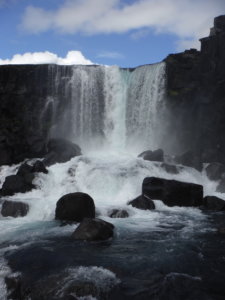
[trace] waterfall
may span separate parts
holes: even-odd
[[[48,95],[48,99],[54,99],[55,107],[54,109],[53,124],[51,135],[61,137],[65,137],[80,145],[82,149],[99,148],[105,147],[111,150],[134,150],[139,151],[156,148],[160,146],[160,139],[162,130],[164,97],[165,75],[165,63],[141,66],[135,69],[121,69],[116,66],[73,66],[69,68],[65,66],[64,68],[56,66],[57,70],[54,77],[52,68],[51,70],[52,86],[51,91],[51,95]]]

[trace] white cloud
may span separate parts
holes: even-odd
[[[107,51],[104,51],[100,52],[97,56],[97,57],[102,58],[118,59],[120,59],[124,58],[123,54],[119,53],[120,52]]]
[[[29,6],[25,11],[22,22],[22,28],[28,32],[33,33],[43,32],[49,30],[55,30],[62,33],[74,34],[80,32],[85,34],[116,33],[124,33],[133,30],[141,30],[144,28],[152,28],[157,34],[164,33],[176,34],[179,40],[193,40],[194,44],[198,38],[208,35],[209,29],[212,25],[214,17],[225,12],[225,0],[137,0],[130,3],[126,3],[121,0],[64,0],[62,6],[55,10],[47,11],[38,7]]]
[[[46,51],[44,52],[39,52],[19,54],[14,55],[11,59],[0,59],[0,65],[13,64],[50,64],[67,65],[71,65],[75,64],[80,65],[90,65],[94,63],[87,59],[86,59],[80,51],[69,51],[66,56],[65,58],[58,57],[56,54]]]

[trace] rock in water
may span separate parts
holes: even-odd
[[[125,210],[118,209],[114,209],[109,212],[109,217],[114,218],[125,218],[129,217],[129,215],[127,211]]]
[[[34,179],[34,175],[30,173],[28,173],[23,176],[17,175],[11,175],[6,177],[1,190],[1,195],[6,196],[10,196],[15,194],[16,193],[23,193],[27,192],[31,190],[36,187],[32,184],[32,180]]]
[[[215,196],[207,196],[202,200],[204,201],[203,205],[204,203],[204,208],[209,210],[220,211],[224,211],[225,209],[225,200],[219,198]]]
[[[108,239],[113,236],[113,233],[114,225],[108,222],[104,221],[100,219],[95,219],[85,218],[76,229],[72,234],[72,238],[76,239],[77,240],[84,240],[91,241],[100,240],[104,240]]]
[[[160,149],[153,151],[149,150],[145,151],[138,155],[138,157],[142,157],[145,160],[154,161],[158,161],[163,162],[164,160],[164,154],[162,149]]]
[[[9,216],[14,217],[21,217],[26,216],[29,210],[29,208],[28,204],[22,202],[18,202],[6,200],[3,203],[1,211],[2,216],[7,217]]]
[[[43,173],[47,174],[48,172],[48,171],[45,167],[44,163],[42,161],[38,160],[34,163],[34,164],[32,168],[32,172],[37,173]]]
[[[73,157],[81,155],[81,150],[79,146],[67,140],[61,139],[50,139],[48,143],[48,152],[44,159],[43,163],[47,166],[49,166],[56,163],[62,163],[68,161]]]
[[[162,168],[168,173],[173,174],[179,174],[179,170],[177,166],[176,165],[165,163],[163,163],[159,166]]]
[[[86,193],[76,192],[78,193],[73,193],[67,194],[60,198],[57,203],[56,208],[55,214],[55,218],[61,220],[80,222],[85,218],[94,218],[95,216],[95,207],[93,199],[87,194]]]
[[[200,185],[192,183],[181,182],[174,180],[169,180],[160,178],[152,177],[148,177],[143,180],[142,191],[143,195],[155,199],[162,200],[165,205],[172,206],[201,206],[203,203],[203,187]]]
[[[184,153],[175,157],[175,161],[179,164],[183,164],[182,165],[194,168],[199,171],[201,171],[203,166],[203,165],[200,159],[196,154],[191,151],[188,151]]]
[[[131,205],[136,208],[144,210],[151,210],[155,209],[155,205],[154,203],[151,199],[144,195],[140,195],[140,196],[129,202],[128,204]]]
[[[205,170],[208,178],[211,180],[216,180],[214,181],[221,179],[223,174],[225,173],[225,165],[222,164],[217,162],[212,162],[214,163],[211,163],[207,166]]]

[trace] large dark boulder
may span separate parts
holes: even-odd
[[[224,173],[225,175],[225,165],[221,163],[216,162],[212,162],[214,163],[211,163],[207,166],[205,170],[206,172],[207,177],[211,180],[216,180],[214,181],[221,179],[223,175]]]
[[[6,196],[10,196],[15,194],[16,193],[24,193],[32,190],[35,186],[32,182],[34,178],[34,176],[31,172],[23,176],[17,175],[11,175],[6,177],[1,190],[1,195]]]
[[[67,194],[60,198],[57,203],[56,208],[55,214],[55,218],[61,220],[80,222],[85,218],[94,218],[95,216],[95,207],[93,199],[87,194],[86,193],[76,192],[77,193],[73,193]]]
[[[128,205],[130,205],[136,208],[144,210],[151,210],[155,209],[155,205],[153,201],[148,197],[144,195],[141,195],[139,196],[133,200],[128,202]]]
[[[204,196],[203,204],[205,209],[209,210],[220,211],[224,211],[225,209],[225,200],[219,198],[215,196],[206,196],[205,198]]]
[[[81,155],[81,150],[79,146],[67,140],[61,139],[52,139],[50,140],[49,140],[47,148],[48,148],[48,152],[43,161],[43,163],[47,166],[54,165],[52,164],[58,163],[62,163],[68,161],[73,157]]]
[[[95,219],[85,218],[75,230],[72,235],[72,238],[76,240],[85,240],[90,241],[105,240],[111,238],[113,235],[113,231],[114,227],[111,223],[104,221],[100,219]]]
[[[203,187],[197,184],[191,183],[182,182],[174,180],[169,180],[160,178],[152,177],[148,177],[143,180],[142,191],[143,195],[155,199],[162,200],[165,205],[172,206],[201,206],[203,203]]]
[[[2,207],[1,212],[2,216],[7,217],[9,216],[14,217],[21,217],[26,216],[29,210],[29,205],[25,203],[21,202],[17,202],[13,201],[5,200],[2,205]]]
[[[125,218],[129,217],[129,215],[127,211],[126,210],[118,209],[114,209],[110,211],[108,215],[109,217],[114,218]]]
[[[162,149],[160,149],[153,151],[149,150],[145,151],[138,155],[138,157],[142,157],[144,160],[153,161],[158,161],[163,162],[164,160],[164,154]]]

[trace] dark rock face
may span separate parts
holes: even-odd
[[[113,231],[114,227],[111,223],[98,219],[93,219],[85,218],[76,229],[72,235],[72,237],[76,240],[85,240],[90,241],[105,240],[111,238],[113,235]]]
[[[129,215],[127,211],[126,210],[114,209],[113,210],[109,212],[109,217],[114,218],[125,218],[129,217]]]
[[[181,182],[174,180],[169,180],[160,178],[152,177],[148,177],[143,180],[142,191],[143,195],[155,199],[162,200],[165,205],[172,206],[201,206],[203,203],[203,187],[200,185],[191,183]]]
[[[153,201],[148,197],[144,195],[140,195],[140,196],[129,202],[128,204],[136,208],[144,210],[151,210],[155,209],[155,205]]]
[[[27,192],[31,190],[36,187],[32,184],[32,180],[34,179],[34,175],[29,173],[24,176],[17,175],[13,175],[7,176],[1,190],[1,195],[6,196],[10,196],[15,194],[16,193],[23,193]]]
[[[14,275],[8,276],[5,278],[5,282],[8,292],[8,299],[11,299],[16,300],[21,299],[21,276],[17,274],[18,275]]]
[[[21,217],[26,216],[29,210],[29,208],[28,204],[21,202],[17,202],[6,200],[3,203],[1,211],[2,216],[7,217],[9,216],[14,217]]]
[[[49,166],[56,163],[62,163],[68,161],[73,157],[80,155],[81,155],[81,150],[79,146],[69,141],[62,139],[53,139],[49,140],[47,148],[48,148],[48,153],[45,157],[44,161],[42,162],[46,165]]]
[[[220,211],[224,211],[225,209],[225,200],[219,198],[215,196],[205,196],[203,200],[204,208],[210,210]]]
[[[214,162],[212,163],[211,163],[207,166],[205,170],[208,178],[211,180],[217,180],[221,179],[223,174],[225,174],[225,165],[224,165],[220,163]]]
[[[87,194],[78,192],[76,193],[72,193],[65,195],[59,199],[56,206],[55,217],[57,219],[64,221],[71,221],[80,222],[85,218],[94,218],[95,216],[95,207],[93,199]]]
[[[164,154],[162,149],[160,149],[153,151],[149,150],[145,151],[138,155],[138,157],[142,157],[144,160],[155,161],[159,161],[163,162],[164,160]]]
[[[225,110],[225,30],[225,15],[215,18],[214,23],[214,27],[211,31],[212,34],[208,37],[201,39],[201,52],[194,49],[188,50],[182,53],[174,54],[169,55],[165,60],[166,64],[167,82],[167,106],[170,113],[168,133],[170,137],[167,152],[174,153],[181,153],[189,149],[193,152],[200,162],[225,162],[225,141],[224,137],[225,125],[225,120],[224,118]]]

